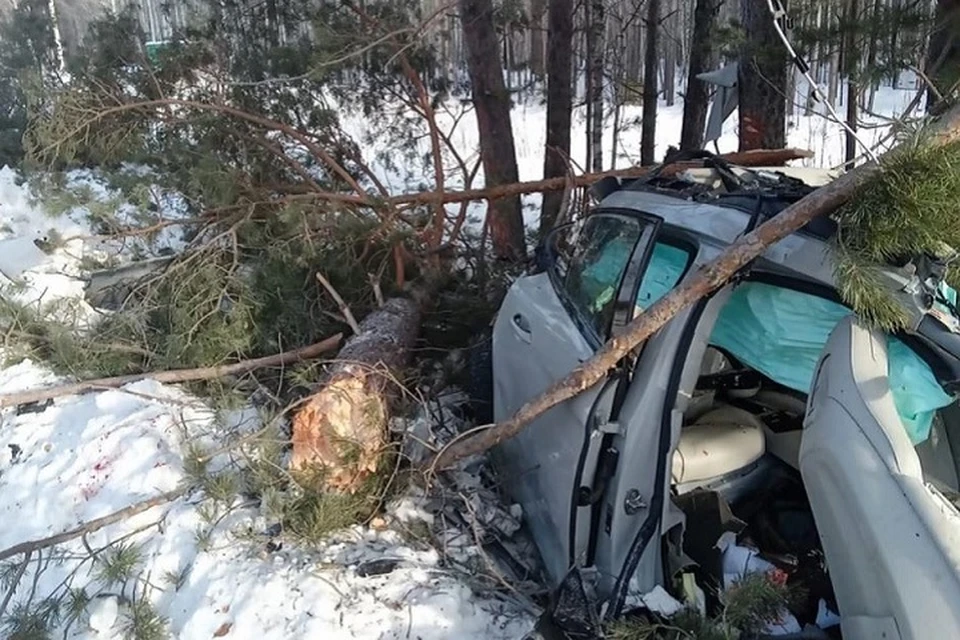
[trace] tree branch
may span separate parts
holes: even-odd
[[[264,368],[290,365],[305,360],[315,358],[339,347],[343,334],[337,334],[322,341],[306,347],[274,355],[242,361],[233,364],[199,368],[151,372],[90,380],[45,388],[5,394],[0,394],[0,408],[26,404],[71,395],[77,395],[110,388],[118,388],[142,380],[150,379],[165,383],[174,383],[217,378],[248,373],[255,370]]]
[[[82,524],[75,528],[56,535],[17,544],[0,551],[0,561],[25,553],[30,553],[58,545],[147,511],[153,508],[173,501],[186,493],[187,488],[183,487],[137,503],[102,517]]]

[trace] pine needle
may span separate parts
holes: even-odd
[[[903,263],[921,254],[940,254],[944,244],[960,248],[960,142],[938,147],[926,143],[923,132],[919,132],[882,160],[882,171],[860,188],[855,196],[834,214],[839,227],[835,245],[837,257],[835,275],[841,297],[860,317],[873,326],[890,331],[905,327],[908,317],[905,309],[880,282],[879,270]],[[957,277],[955,273],[948,273],[948,279]]]

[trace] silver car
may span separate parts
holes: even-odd
[[[708,597],[722,587],[724,545],[746,546],[814,595],[794,613],[801,624],[814,623],[817,607],[838,611],[847,640],[960,638],[960,515],[955,504],[960,488],[960,415],[954,399],[960,386],[960,348],[954,292],[943,284],[944,263],[930,256],[911,257],[882,275],[913,314],[912,329],[892,337],[869,329],[858,322],[837,296],[831,253],[832,222],[824,218],[776,244],[726,287],[682,312],[592,388],[553,409],[493,452],[501,483],[521,506],[556,596],[532,637],[595,637],[601,624],[648,604],[644,597],[659,587],[680,598],[679,577],[691,572]],[[606,183],[598,206],[582,220],[556,229],[541,244],[537,269],[515,281],[498,312],[493,335],[494,418],[500,421],[590,357],[607,340],[699,266],[711,260],[744,233],[831,178],[828,172],[796,169],[745,170],[715,162],[711,168],[629,182]]]

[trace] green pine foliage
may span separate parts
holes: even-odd
[[[721,610],[712,616],[703,616],[696,610],[687,608],[665,621],[654,621],[644,616],[627,616],[609,625],[605,636],[611,640],[736,640],[763,632],[772,623],[776,623],[792,598],[790,590],[786,585],[773,581],[769,575],[764,573],[755,573],[746,576],[720,594]]]
[[[874,326],[889,330],[902,328],[906,321],[905,310],[881,281],[879,270],[901,264],[915,256],[925,253],[940,256],[946,247],[960,247],[960,142],[939,147],[929,144],[921,134],[915,137],[881,160],[882,170],[858,189],[856,195],[834,214],[839,226],[836,244],[836,276],[842,298],[863,318]],[[955,268],[948,272],[948,282],[960,283]]]

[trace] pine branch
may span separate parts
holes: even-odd
[[[131,383],[148,379],[166,383],[176,383],[189,381],[204,380],[244,374],[258,369],[281,366],[287,366],[308,359],[312,359],[337,348],[342,338],[342,334],[337,334],[313,345],[275,355],[218,366],[143,373],[90,380],[47,388],[0,395],[0,408],[36,402],[69,395],[77,395],[110,388],[118,388]]]

